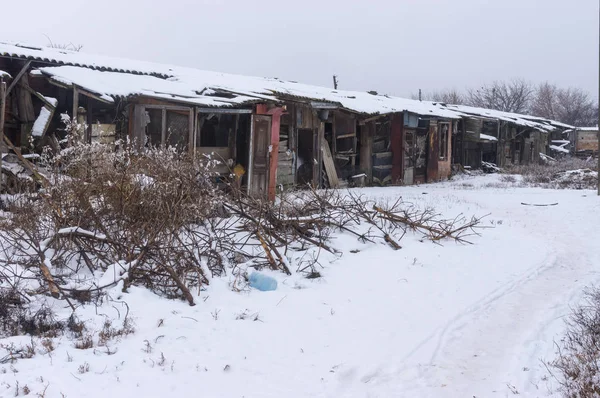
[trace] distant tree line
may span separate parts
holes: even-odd
[[[462,91],[452,89],[432,92],[422,95],[422,100],[441,102],[450,104],[467,105],[510,112],[533,115],[559,121],[570,125],[582,127],[587,126],[594,126],[598,124],[598,104],[588,93],[581,89],[571,87],[565,88],[546,82],[537,85],[522,79],[513,79],[502,81],[495,81],[490,84],[486,84],[479,88]],[[418,99],[416,94],[411,98]]]

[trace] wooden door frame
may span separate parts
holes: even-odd
[[[265,104],[258,104],[256,107],[256,116],[270,116],[269,147],[270,147],[267,180],[267,196],[270,201],[274,201],[276,194],[276,186],[277,168],[279,159],[279,145],[280,135],[281,115],[287,111],[286,107],[277,106]]]
[[[260,119],[268,120],[269,126],[267,133],[267,147],[268,155],[266,159],[266,175],[265,188],[266,186],[265,196],[270,200],[275,200],[275,186],[271,182],[272,178],[276,177],[275,172],[276,174],[277,157],[273,157],[273,152],[279,148],[273,148],[273,130],[274,132],[273,116],[266,114],[252,114],[251,117],[250,135],[249,144],[248,171],[247,194],[250,196],[252,192],[253,181],[254,177],[255,158],[254,153],[255,149],[254,147],[256,139],[257,130],[255,128],[255,122]],[[277,141],[279,137],[279,126],[276,126],[277,132]]]

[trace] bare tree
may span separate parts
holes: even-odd
[[[557,109],[557,94],[559,90],[557,86],[549,83],[548,81],[540,84],[537,88],[531,103],[530,112],[533,115],[543,117],[554,120],[558,120]]]
[[[530,112],[534,115],[560,121],[575,126],[592,126],[597,124],[598,116],[598,104],[583,90],[576,88],[570,88],[562,89],[553,84],[546,82],[539,85],[533,98]]]
[[[459,91],[453,88],[454,89],[450,89],[438,91],[434,91],[430,93],[422,93],[422,99],[428,101],[438,102],[448,104],[460,105],[465,104],[465,96]],[[412,94],[411,99],[419,100],[418,94]]]
[[[595,126],[598,122],[598,105],[591,99],[587,93],[580,89],[576,88],[569,88],[558,91],[559,120],[565,123],[576,126]]]
[[[467,103],[473,106],[509,112],[520,113],[526,113],[535,90],[532,84],[522,79],[515,79],[508,81],[495,81],[491,84],[485,85],[478,89],[468,91]]]

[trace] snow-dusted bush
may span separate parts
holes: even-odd
[[[585,294],[586,299],[584,304],[575,308],[566,322],[567,326],[567,332],[559,345],[558,358],[549,364],[552,372],[559,382],[562,395],[569,398],[584,398],[600,396],[600,289],[591,287]]]
[[[511,174],[518,174],[523,176],[523,184],[530,186],[537,186],[545,188],[560,189],[593,189],[597,186],[598,178],[597,161],[594,159],[585,160],[576,158],[566,158],[558,161],[550,162],[543,164],[517,165],[511,165],[505,168],[505,172]]]
[[[7,280],[24,283],[23,272],[31,274],[24,289],[48,289],[52,296],[87,302],[104,287],[121,283],[125,291],[131,284],[141,284],[170,297],[184,297],[193,304],[189,289],[201,286],[206,280],[206,272],[221,273],[224,261],[216,255],[211,235],[204,225],[207,220],[222,213],[222,192],[215,187],[212,160],[193,158],[170,149],[149,149],[141,153],[128,149],[117,151],[103,144],[76,144],[53,156],[46,154],[44,159],[48,181],[40,194],[22,196],[10,203],[8,216],[0,221],[0,234],[3,244],[4,264],[0,270]]]

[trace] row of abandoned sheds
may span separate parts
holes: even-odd
[[[487,162],[503,166],[507,164],[538,162],[549,147],[551,135],[572,127],[552,120],[479,108],[405,99],[369,92],[339,90],[270,78],[248,77],[159,64],[98,56],[64,50],[16,44],[0,43],[0,74],[6,85],[4,124],[5,137],[18,148],[29,147],[31,138],[39,145],[59,145],[62,114],[77,115],[77,120],[87,125],[84,134],[87,140],[113,141],[125,137],[140,148],[150,145],[172,145],[182,151],[210,154],[224,160],[220,171],[224,173],[238,165],[245,170],[242,183],[249,194],[274,196],[278,189],[309,183],[316,187],[337,187],[349,184],[410,184],[438,181],[448,178],[454,166],[475,169]]]

